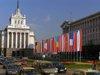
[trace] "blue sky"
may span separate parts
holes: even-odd
[[[100,0],[19,0],[19,7],[22,15],[26,14],[26,21],[28,26],[30,26],[32,32],[33,31],[34,31],[37,41],[43,40],[60,35],[62,34],[62,30],[60,26],[61,26],[64,21],[69,21],[70,19],[70,11],[72,14],[72,18],[73,20],[77,20],[90,15],[96,13],[100,11]],[[12,13],[15,14],[15,10],[17,7],[17,0],[0,0],[0,30],[4,30],[5,29],[8,24],[9,26],[9,20]]]

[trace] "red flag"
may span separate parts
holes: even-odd
[[[64,50],[66,53],[67,49],[67,34],[65,34],[65,48]]]
[[[54,52],[54,37],[52,37],[51,40],[51,52]]]
[[[59,44],[60,48],[60,53],[62,50],[62,35],[60,35],[60,46]]]
[[[40,42],[40,54],[41,52],[41,40]]]
[[[78,33],[74,32],[74,51],[77,51],[77,34]]]

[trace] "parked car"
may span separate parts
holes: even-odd
[[[6,60],[2,59],[0,60],[0,64],[2,64],[3,65],[5,61]]]
[[[37,71],[39,70],[34,69],[36,68],[30,67],[23,67],[21,71],[21,74],[19,75],[42,75]]]
[[[64,72],[62,73],[66,73],[67,69],[64,65],[59,62],[52,62],[55,67],[57,68],[59,73]]]
[[[18,74],[17,75],[19,74],[21,69],[20,68],[18,65],[11,63],[10,65],[9,63],[6,69],[6,75]]]
[[[6,61],[5,63],[4,61],[3,68],[3,69],[7,68],[7,65],[11,63],[10,61]]]
[[[27,62],[25,60],[21,60],[21,64],[23,65],[27,65]]]
[[[78,70],[74,71],[71,75],[100,75],[100,71],[98,70],[94,70],[90,69],[86,70],[88,69],[84,70]]]
[[[36,65],[39,60],[34,60],[32,66],[35,67],[36,67]]]
[[[13,63],[18,65],[21,66],[21,60],[17,60],[13,61]]]
[[[46,61],[37,61],[36,65],[35,66],[36,69],[43,75],[58,75],[58,73],[57,68],[53,66],[52,62]]]

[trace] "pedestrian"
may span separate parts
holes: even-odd
[[[95,61],[93,61],[93,69],[96,70],[97,70],[97,62]]]

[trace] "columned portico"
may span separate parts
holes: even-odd
[[[22,38],[21,37],[22,37],[22,33],[20,32],[20,48],[22,48],[21,45],[22,47],[21,42]]]
[[[9,32],[7,32],[7,48],[9,48]]]
[[[11,32],[11,48],[13,48],[13,32]]]
[[[25,39],[26,35],[24,32],[24,49],[26,45],[26,37]]]
[[[17,48],[17,40],[18,42],[17,37],[17,31],[15,35],[16,35],[16,39],[15,37],[16,41],[15,44],[15,48]]]

